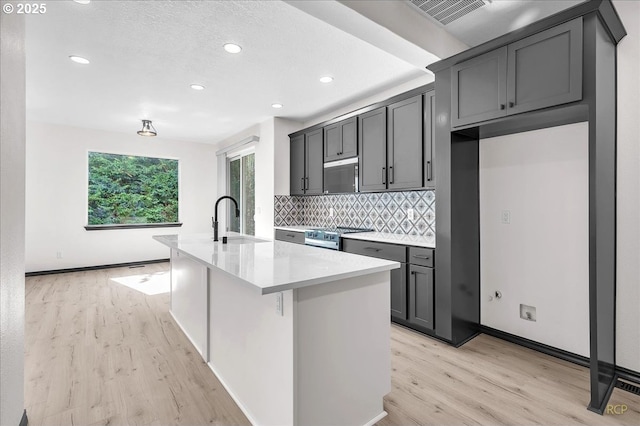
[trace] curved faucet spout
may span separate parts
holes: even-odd
[[[235,205],[235,209],[236,217],[240,217],[240,210],[237,201],[231,196],[226,195],[222,196],[216,201],[214,211],[214,216],[212,219],[212,223],[214,231],[214,241],[218,241],[218,206],[220,202],[224,199],[228,199],[232,201]]]

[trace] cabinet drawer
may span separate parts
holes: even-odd
[[[411,264],[429,267],[434,267],[434,250],[429,248],[409,247],[409,263]]]
[[[292,242],[290,243],[304,244],[305,239],[304,232],[300,232],[284,230],[276,229],[275,232],[275,239],[281,241]]]
[[[404,263],[406,261],[406,247],[392,244],[349,239],[345,237],[342,242],[343,251],[367,256],[385,259]]]

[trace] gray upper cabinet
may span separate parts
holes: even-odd
[[[452,127],[455,127],[488,120],[506,115],[506,81],[507,59],[507,48],[503,47],[451,67],[452,78],[451,119]]]
[[[424,95],[423,108],[424,138],[424,186],[428,188],[435,188],[435,174],[434,170],[435,148],[435,91],[430,91]]]
[[[324,161],[326,162],[357,156],[357,120],[355,116],[351,118],[324,127]]]
[[[291,138],[290,145],[290,195],[303,195],[305,186],[305,135],[303,134],[298,136]]]
[[[519,113],[575,101],[582,99],[582,18],[578,18],[508,45],[507,88],[507,114]]]
[[[309,195],[314,194],[323,194],[323,134],[322,129],[318,129],[318,130],[305,134],[305,141],[306,157],[305,161],[306,171],[306,179],[305,194]]]
[[[451,126],[457,127],[485,121],[504,116],[549,107],[582,99],[582,18],[578,18],[495,50],[452,66],[452,84],[451,97],[452,107]]]
[[[388,105],[387,110],[388,123],[387,128],[387,161],[388,165],[387,174],[388,190],[398,190],[419,188],[423,186],[423,96],[419,95]]]
[[[386,125],[387,121],[386,114],[386,107],[381,107],[361,115],[358,118],[358,142],[360,154],[359,175],[360,182],[359,183],[360,191],[373,191],[386,189],[386,166]]]
[[[292,137],[290,143],[290,195],[303,195],[322,194],[323,184],[323,134],[322,129],[320,129],[305,134]]]

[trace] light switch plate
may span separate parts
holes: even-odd
[[[510,211],[508,210],[503,210],[501,213],[501,223],[504,224],[510,224]]]

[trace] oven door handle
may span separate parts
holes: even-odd
[[[305,245],[336,250],[340,249],[337,242],[329,241],[324,241],[313,239],[311,239],[305,238]]]

